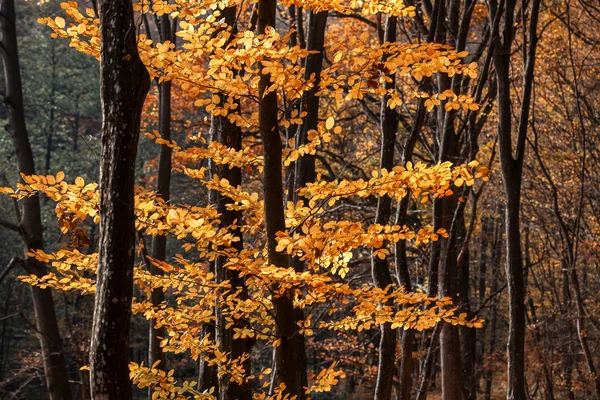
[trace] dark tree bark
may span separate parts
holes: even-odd
[[[298,146],[308,143],[308,131],[317,128],[319,117],[319,99],[316,95],[319,85],[322,68],[325,31],[327,22],[328,11],[316,13],[310,11],[308,19],[308,36],[307,49],[318,52],[309,55],[306,60],[305,79],[309,78],[314,74],[315,78],[314,87],[303,95],[300,107],[300,113],[308,112],[302,123],[298,128],[296,135],[296,142]],[[315,180],[315,156],[308,154],[296,161],[294,167],[294,183],[290,196],[295,203],[298,199],[297,190],[303,187],[308,183]],[[301,387],[308,386],[306,353],[304,336],[298,334],[297,345],[298,364],[297,368]],[[305,267],[303,262],[292,257],[291,264],[297,272],[303,271]],[[304,311],[300,309],[295,309],[296,322],[304,320]],[[301,400],[306,396],[302,392],[297,400]]]
[[[171,166],[172,150],[169,146],[161,145],[159,154],[157,180],[156,192],[164,201],[168,202],[170,198]],[[167,141],[171,139],[171,81],[165,81],[159,84],[159,132],[161,137]],[[165,330],[163,327],[159,328],[155,328],[156,320],[150,319],[149,346],[149,366],[160,360],[164,369],[164,354],[160,347],[161,338],[165,338]],[[170,41],[174,44],[175,38],[175,33],[168,14],[164,14],[160,19],[159,31],[162,42]],[[164,261],[166,257],[167,241],[166,236],[158,235],[153,237],[152,244],[152,257],[157,260]],[[154,307],[159,306],[164,300],[164,292],[161,289],[152,291],[151,300]],[[153,267],[152,274],[163,274],[160,269]]]
[[[285,220],[283,204],[282,161],[282,144],[278,126],[278,108],[276,92],[264,93],[271,83],[270,75],[261,72],[259,84],[259,128],[262,140],[264,161],[263,183],[264,187],[264,202],[268,260],[269,264],[282,268],[288,268],[288,259],[286,255],[276,251],[276,232],[285,230]],[[288,292],[278,297],[273,299],[274,312],[280,343],[275,349],[274,360],[274,384],[284,383],[286,387],[285,392],[292,396],[299,396],[303,390],[300,385],[296,368],[298,359],[297,352],[297,337],[292,294]],[[263,35],[268,27],[275,28],[276,12],[276,0],[258,0],[258,33]]]
[[[229,354],[231,358],[239,358],[245,353],[251,353],[252,341],[249,339],[233,339],[234,327],[241,329],[248,325],[242,320],[237,320],[235,326],[226,328],[226,319],[227,311],[217,304],[216,313],[216,340],[222,352]],[[213,127],[216,135],[213,139],[237,150],[241,150],[242,140],[241,129],[233,124],[225,117],[213,117]],[[231,380],[227,374],[218,378],[218,395],[220,400],[250,400],[252,396],[251,388],[247,385],[241,385]],[[227,261],[227,257],[219,257],[215,264],[215,274],[218,282],[230,281],[233,293],[241,288],[240,298],[246,298],[247,293],[243,277],[239,277],[239,272],[230,270],[224,267]],[[221,216],[221,228],[232,226],[237,219],[238,226],[242,216],[240,211],[227,210],[226,205],[231,203],[231,199],[220,194],[217,200],[217,209]],[[231,185],[236,186],[241,185],[241,168],[230,168],[226,165],[220,168],[219,176],[229,181]],[[232,245],[238,250],[243,250],[242,233],[238,227],[231,232],[240,239]],[[244,367],[247,373],[251,372],[250,358],[245,362]]]
[[[476,394],[475,368],[476,358],[477,330],[464,326],[459,327],[460,343],[460,349],[462,361],[462,383],[463,399],[476,400]],[[470,284],[470,254],[467,246],[463,258],[459,261],[458,268],[459,272],[457,301],[461,307],[461,311],[468,314],[467,318],[471,318],[474,316],[471,311]],[[466,240],[466,228],[463,214],[460,228],[462,240]]]
[[[385,323],[380,327],[381,333],[379,347],[378,371],[374,396],[374,400],[387,400],[391,398],[396,351],[396,333],[392,328],[390,323]],[[380,117],[382,137],[381,141],[380,168],[390,171],[394,165],[394,152],[398,123],[398,116],[396,111],[386,106],[389,96],[385,95],[381,102],[381,113]],[[371,256],[371,271],[375,286],[382,289],[389,287],[393,282],[389,267],[388,257],[382,258]],[[383,196],[378,199],[375,223],[383,225],[388,224],[391,214],[391,197]],[[393,17],[388,17],[385,24],[384,42],[396,42],[397,19]],[[391,82],[385,82],[385,89],[395,88],[395,76],[390,75]],[[394,307],[393,301],[389,301],[387,306]]]
[[[135,236],[134,211],[134,187],[135,165],[142,108],[150,84],[149,75],[138,54],[132,4],[130,0],[115,1],[101,0],[100,5],[100,27],[101,41],[100,82],[103,119],[100,176],[100,236],[97,287],[94,308],[94,316],[90,349],[91,393],[92,399],[115,399],[124,400],[131,399],[131,385],[128,368],[129,338],[133,284],[133,272]]]
[[[3,99],[8,113],[8,124],[6,128],[13,139],[17,161],[17,169],[20,174],[31,175],[35,174],[35,164],[26,126],[23,102],[23,95],[16,30],[16,17],[14,0],[3,0],[0,7],[0,51],[3,60],[6,92]],[[53,297],[50,289],[42,289],[38,287],[31,287],[36,321],[36,327],[41,348],[46,385],[50,399],[55,400],[71,399],[71,394],[60,333],[58,327]],[[23,199],[17,226],[13,227],[21,236],[26,254],[30,250],[43,250],[43,230],[41,218],[40,201],[38,195]],[[46,265],[28,256],[24,264],[25,272],[41,277],[48,273]]]
[[[158,165],[156,193],[167,203],[170,199],[170,191],[172,156],[172,148],[163,144],[160,149]],[[171,139],[171,81],[165,81],[158,84],[159,96],[159,118],[158,125],[160,136],[167,141]],[[160,345],[161,338],[165,337],[165,327],[155,328],[156,320],[151,318],[149,329],[148,363],[150,367],[160,360],[159,367],[164,369],[165,358]],[[159,32],[162,43],[168,41],[175,43],[175,29],[168,14],[164,14],[160,17]],[[152,238],[152,257],[157,260],[162,261],[166,260],[167,236],[157,235]],[[154,307],[158,307],[164,300],[164,293],[162,289],[152,290],[151,300]],[[162,271],[152,265],[151,269],[152,275],[162,275]],[[148,395],[151,400],[153,389],[149,387]]]
[[[228,312],[217,300],[216,311],[216,318],[215,337],[221,351],[228,354],[233,360],[251,352],[252,344],[252,339],[234,339],[234,328],[242,329],[248,326],[243,320],[236,320],[235,326],[226,328]],[[211,140],[218,142],[238,151],[242,149],[242,129],[229,121],[228,117],[218,116],[213,116],[211,120]],[[225,374],[218,378],[218,399],[223,400],[250,400],[252,396],[251,387],[245,383],[241,385],[230,379],[229,375]],[[218,283],[229,281],[232,287],[231,291],[236,292],[241,289],[240,298],[247,298],[247,291],[243,277],[240,277],[239,272],[230,270],[224,267],[228,260],[224,255],[215,259],[215,275]],[[227,210],[227,206],[233,200],[216,192],[216,207],[221,216],[220,227],[225,228],[230,227],[235,224],[240,225],[242,217],[241,211]],[[212,171],[221,178],[227,179],[231,185],[235,187],[242,184],[242,169],[237,167],[231,168],[227,165],[213,165]],[[232,35],[237,32],[236,20],[237,14],[237,7],[230,7],[223,10],[222,15],[227,25],[233,28]],[[231,245],[240,252],[243,248],[243,234],[238,227],[231,231],[239,240]],[[251,371],[250,358],[243,364],[248,375]],[[225,103],[226,99],[224,95],[221,100]]]
[[[414,330],[399,330],[401,345],[401,355],[398,372],[399,380],[399,389],[398,400],[410,400],[412,387],[413,358]],[[412,127],[401,152],[401,165],[405,165],[408,161],[412,161],[412,156],[415,145],[425,119],[425,109],[423,105],[423,100],[420,100]],[[395,246],[395,261],[396,273],[400,284],[408,292],[412,291],[412,286],[407,256],[407,250],[406,241],[398,241]],[[407,223],[407,213],[410,200],[408,195],[400,201],[397,210],[395,224],[401,226]]]
[[[511,50],[515,34],[515,15],[516,0],[507,0],[503,11],[495,0],[490,2],[490,16],[493,21],[499,13],[504,13],[504,25],[501,33],[497,25],[492,32],[494,47],[493,59],[496,72],[498,90],[498,137],[500,152],[501,168],[505,191],[506,211],[506,268],[509,298],[509,333],[507,349],[508,357],[508,387],[507,398],[517,400],[526,399],[525,380],[525,291],[523,275],[523,265],[520,232],[520,211],[522,172],[533,85],[534,69],[537,45],[537,25],[539,13],[540,0],[533,0],[531,5],[528,38],[528,43],[524,43],[524,68],[521,109],[515,149],[513,149],[512,111],[510,70],[511,58]]]
[[[202,355],[199,359],[198,383],[197,387],[200,392],[210,391],[211,387],[215,389],[214,395],[218,395],[218,371],[215,365],[209,365]],[[216,336],[216,328],[214,324],[206,324],[202,326],[202,337],[209,336],[211,340],[215,340]]]
[[[496,221],[494,236],[491,265],[490,294],[493,295],[498,291],[498,280],[500,272],[500,263],[502,255],[502,240],[503,228],[502,223]],[[496,348],[498,313],[498,303],[497,296],[494,296],[491,306],[489,321],[489,331],[488,348],[487,352],[491,362],[495,356]],[[493,370],[488,364],[484,371],[484,380],[485,382],[483,399],[490,400],[491,396],[493,379]]]

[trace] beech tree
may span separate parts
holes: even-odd
[[[135,236],[134,205],[134,183],[135,163],[142,108],[150,84],[149,75],[138,54],[136,33],[131,2],[101,1],[99,5],[100,77],[102,108],[102,137],[99,204],[100,219],[99,224],[100,229],[97,283],[90,351],[90,386],[92,399],[131,399],[131,387],[129,376],[127,355],[133,284],[133,271]]]
[[[494,64],[498,85],[498,137],[503,180],[505,189],[506,211],[507,278],[510,303],[510,321],[508,345],[508,399],[526,399],[525,379],[525,292],[521,243],[520,216],[522,170],[529,119],[537,45],[537,26],[539,14],[540,1],[533,0],[529,16],[528,39],[524,44],[524,56],[523,89],[515,149],[513,149],[513,117],[509,73],[511,61],[511,50],[515,35],[514,24],[516,1],[508,1],[501,6],[496,2],[490,3],[490,16],[492,20],[500,19],[503,14],[503,30],[497,22],[492,31],[494,46]]]

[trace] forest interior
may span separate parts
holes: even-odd
[[[0,53],[4,78],[0,80],[0,321],[0,399],[98,400],[177,399],[251,400],[600,399],[600,101],[593,93],[600,93],[600,3],[595,0],[76,0],[0,0]]]

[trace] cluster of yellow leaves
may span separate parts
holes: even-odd
[[[384,259],[389,253],[388,249],[380,249],[385,242],[397,242],[401,240],[410,240],[414,239],[417,245],[431,241],[437,241],[440,236],[447,237],[446,230],[440,229],[434,233],[432,227],[423,227],[417,232],[411,231],[408,226],[372,224],[365,228],[361,223],[349,221],[330,221],[326,222],[320,219],[309,219],[300,226],[300,231],[290,232],[277,232],[277,251],[286,253],[306,262],[308,267],[315,271],[321,267],[328,268],[332,266],[339,269],[339,275],[343,278],[348,271],[346,267],[353,250],[360,248],[371,248],[376,249],[374,255]],[[343,263],[339,260],[348,260]]]
[[[84,221],[88,216],[92,217],[95,223],[99,223],[97,183],[92,183],[86,184],[82,177],[77,177],[72,185],[64,181],[64,172],[58,172],[57,176],[47,175],[49,176],[35,175],[28,176],[21,174],[24,183],[17,183],[17,192],[9,187],[0,188],[0,193],[4,193],[18,199],[35,195],[39,193],[43,194],[57,203],[55,210],[63,233],[67,232],[69,227],[77,220]]]
[[[477,64],[473,63],[466,65],[461,63],[461,59],[466,56],[468,52],[458,52],[449,46],[436,43],[404,44],[389,42],[382,44],[370,43],[372,37],[366,32],[358,37],[352,37],[346,42],[335,43],[327,51],[334,54],[334,63],[323,71],[319,87],[319,95],[331,96],[340,101],[356,99],[363,99],[366,94],[377,96],[389,95],[387,106],[391,108],[397,107],[403,104],[399,94],[396,89],[386,89],[383,84],[390,81],[390,75],[396,75],[402,78],[413,78],[417,81],[421,81],[425,77],[430,77],[436,73],[441,73],[451,77],[456,74],[464,74],[473,78],[477,78]],[[460,101],[474,105],[472,98],[465,96]],[[449,91],[442,97],[449,98],[455,95]]]
[[[183,381],[180,386],[177,386],[174,376],[174,370],[166,371],[157,368],[159,362],[157,362],[150,368],[146,367],[142,364],[132,363],[129,364],[130,378],[140,389],[152,386],[153,390],[152,399],[164,399],[185,400],[189,399],[190,394],[193,399],[204,400],[215,400],[214,389],[212,389],[207,393],[202,393],[195,389],[197,383],[193,381]]]
[[[245,2],[231,1],[204,1],[197,4],[187,1],[178,1],[172,4],[162,1],[152,3],[152,9],[143,3],[137,4],[141,12],[167,13],[180,19],[180,30],[176,33],[184,43],[177,49],[172,42],[156,43],[142,34],[138,39],[139,54],[152,76],[160,81],[177,79],[183,82],[181,88],[197,99],[196,106],[203,106],[212,116],[227,116],[231,122],[243,127],[257,126],[257,114],[252,107],[240,107],[240,100],[258,103],[258,83],[261,73],[270,75],[271,83],[264,93],[277,92],[290,104],[299,101],[305,91],[314,88],[315,76],[305,79],[305,70],[298,61],[307,57],[311,52],[298,46],[289,46],[289,36],[282,37],[273,28],[268,28],[265,34],[257,35],[251,30],[235,33],[219,19],[223,7],[238,5],[246,10]],[[342,100],[363,99],[365,95],[389,95],[388,107],[395,108],[404,103],[396,89],[385,89],[384,85],[393,74],[403,77],[411,77],[418,81],[440,72],[451,77],[455,74],[466,74],[473,78],[477,77],[476,64],[463,65],[460,60],[468,53],[455,51],[451,47],[434,43],[409,44],[389,43],[378,45],[368,44],[371,36],[366,32],[358,37],[351,37],[348,42],[334,44],[327,52],[334,54],[334,64],[322,71],[317,95],[327,95]],[[80,12],[75,1],[60,4],[71,23],[60,17],[39,20],[51,28],[54,36],[69,38],[72,46],[83,52],[99,57],[98,21],[91,9]],[[335,10],[341,13],[360,8],[364,14],[384,13],[409,16],[414,12],[401,1],[374,1],[337,1],[299,2],[310,8]],[[448,90],[442,94],[433,94],[426,105],[430,109],[444,100],[446,109],[476,110],[478,106],[471,97],[464,95],[458,96]],[[280,110],[282,127],[301,123],[303,115],[294,110],[289,118]],[[291,153],[292,160],[298,153]]]
[[[309,9],[316,12],[329,11],[334,11],[343,14],[351,14],[358,11],[365,15],[373,15],[381,13],[401,17],[415,17],[415,7],[411,6],[406,6],[404,0],[284,0],[282,4],[289,6],[293,4],[298,7],[302,7],[307,10]]]
[[[215,164],[228,166],[229,168],[256,167],[259,172],[262,172],[263,160],[263,156],[254,153],[251,147],[245,147],[241,150],[237,151],[218,142],[213,142],[208,144],[206,148],[198,147],[191,147],[177,153],[176,155],[183,164],[187,163],[189,164],[201,159],[209,159]]]
[[[426,93],[419,93],[420,97],[428,99],[423,103],[429,112],[436,106],[440,105],[442,101],[445,101],[444,107],[446,111],[459,110],[461,107],[466,110],[475,111],[479,109],[479,105],[475,103],[472,97],[465,95],[456,96],[453,91],[447,90],[442,93],[430,96]]]
[[[337,370],[333,369],[337,366],[338,362],[333,362],[328,368],[322,369],[316,377],[315,382],[307,391],[307,394],[314,392],[326,392],[330,391],[332,387],[338,383],[340,378],[345,378],[346,374],[341,370]]]
[[[27,255],[44,263],[51,265],[56,272],[51,272],[43,276],[39,276],[34,274],[19,277],[22,281],[39,287],[43,289],[48,288],[52,288],[64,291],[79,291],[83,294],[94,294],[96,289],[95,283],[92,277],[95,277],[97,266],[97,253],[87,255],[80,252],[77,249],[71,250],[62,249],[55,253],[46,253],[42,250],[32,250]]]
[[[421,203],[429,202],[429,195],[433,199],[452,195],[451,184],[457,181],[457,185],[461,184],[473,185],[475,178],[480,178],[485,181],[489,172],[487,167],[479,166],[478,161],[471,161],[469,164],[454,166],[449,162],[442,162],[432,166],[419,162],[415,164],[407,163],[406,167],[396,166],[390,172],[385,169],[372,171],[372,178],[368,181],[361,179],[353,181],[343,180],[336,180],[329,182],[318,180],[313,183],[308,183],[305,188],[300,189],[299,194],[307,198],[311,208],[327,204],[331,206],[341,199],[350,196],[367,197],[372,195],[389,196],[397,200],[403,198],[410,192],[414,199],[421,197]]]
[[[338,135],[342,133],[342,126],[335,126],[335,120],[333,117],[329,117],[325,123],[319,123],[316,130],[310,130],[308,133],[308,142],[309,143],[297,146],[294,138],[289,139],[288,144],[289,147],[283,151],[284,162],[284,166],[289,166],[291,163],[308,154],[312,155],[316,154],[317,148],[321,144],[330,142],[332,138],[332,134]]]

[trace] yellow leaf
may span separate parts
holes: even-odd
[[[326,129],[328,130],[332,129],[335,123],[335,119],[333,117],[329,117],[326,122]]]
[[[56,25],[60,28],[64,28],[65,26],[65,20],[61,17],[56,17],[55,20]]]

